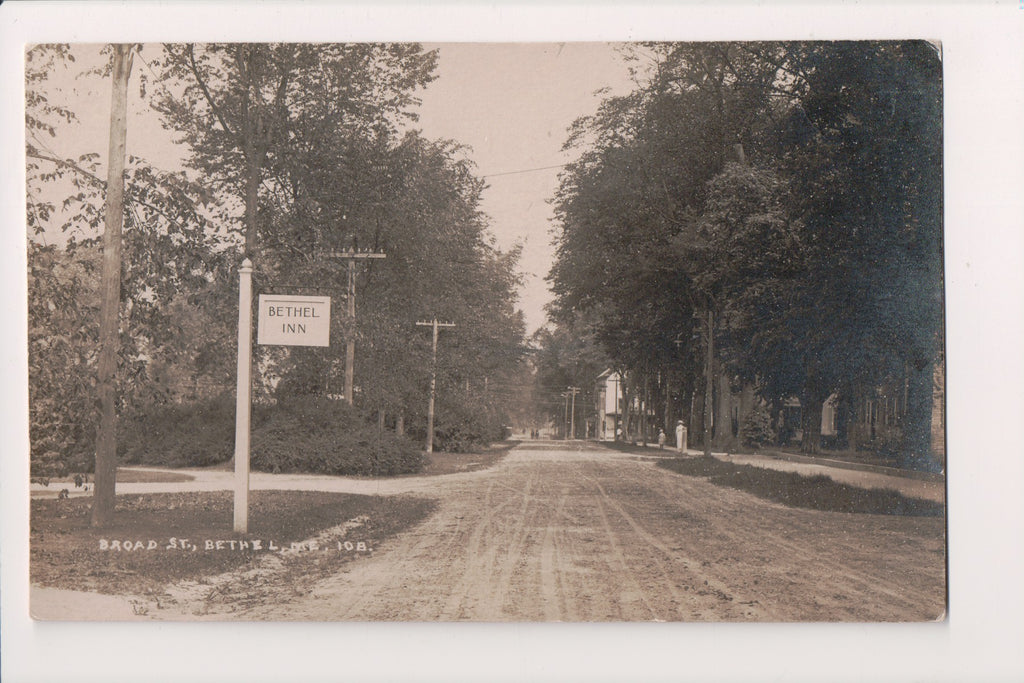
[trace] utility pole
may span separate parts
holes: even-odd
[[[714,346],[714,315],[710,305],[707,312],[707,348],[705,372],[706,376],[705,397],[703,428],[704,454],[707,458],[711,456],[711,436],[713,401],[713,368]]]
[[[108,167],[105,203],[105,222],[103,238],[101,306],[99,343],[100,347],[97,365],[100,420],[96,441],[94,499],[91,514],[91,526],[102,527],[112,523],[114,514],[117,458],[116,453],[116,399],[117,395],[116,372],[119,341],[119,321],[121,278],[124,177],[126,146],[127,86],[132,63],[132,46],[128,44],[114,44],[111,58],[112,82]]]
[[[569,404],[568,396],[569,396],[568,392],[564,392],[560,395],[565,399],[564,404],[564,414],[565,412],[563,423],[563,439],[568,439],[568,426],[569,422],[568,409],[568,402]]]
[[[382,251],[366,250],[358,250],[354,247],[347,250],[327,252],[325,256],[332,258],[338,258],[346,260],[348,264],[347,311],[349,328],[346,341],[345,378],[344,391],[346,401],[349,406],[353,405],[355,338],[354,328],[356,311],[355,307],[356,287],[356,263],[361,260],[386,258],[386,254]]]
[[[455,323],[439,323],[436,317],[429,321],[419,321],[415,323],[418,326],[427,326],[432,327],[432,358],[430,388],[430,393],[428,405],[428,417],[426,441],[426,453],[432,453],[433,447],[433,439],[434,411],[436,380],[436,363],[438,332],[439,328],[455,328]]]
[[[568,387],[568,391],[571,396],[571,400],[572,408],[571,406],[570,428],[571,438],[575,439],[575,428],[574,424],[575,412],[575,396],[580,392],[580,388],[575,386]]]

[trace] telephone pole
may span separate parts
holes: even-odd
[[[575,415],[575,396],[581,391],[579,387],[571,386],[567,388],[571,399],[570,429],[571,438],[575,439],[575,425],[574,421]]]
[[[439,323],[436,317],[429,321],[419,321],[415,323],[418,326],[427,326],[432,327],[432,360],[431,369],[430,392],[428,406],[428,417],[426,441],[426,453],[432,453],[433,447],[434,404],[435,400],[436,374],[436,363],[438,332],[439,328],[455,328],[455,323]]]
[[[346,402],[349,406],[353,405],[355,338],[354,328],[355,324],[356,270],[356,263],[361,260],[386,258],[386,254],[382,251],[366,250],[359,250],[354,247],[348,250],[327,252],[325,256],[332,258],[338,258],[346,260],[348,264],[347,311],[349,328],[346,341],[345,377],[344,392]]]
[[[714,358],[714,314],[709,305],[707,313],[707,340],[705,370],[706,377],[703,428],[704,454],[707,458],[711,456],[711,436],[713,413],[713,380]]]
[[[568,440],[568,429],[569,419],[568,414],[569,396],[568,392],[564,392],[560,394],[565,400],[564,404],[564,408],[565,414],[563,424],[563,439]]]

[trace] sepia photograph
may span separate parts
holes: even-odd
[[[398,39],[51,40],[23,43],[23,234],[17,240],[26,305],[20,342],[27,370],[23,479],[2,483],[25,493],[27,615],[38,629],[55,622],[160,623],[552,624],[846,625],[950,628],[950,490],[958,469],[947,469],[947,347],[957,342],[950,324],[951,226],[948,45],[940,33],[796,38],[569,40],[416,40],[405,30]]]
[[[295,43],[36,45],[25,54],[30,397],[32,614],[39,619],[142,619],[585,621],[918,621],[942,619],[945,609],[942,316],[942,45],[923,40],[789,43],[353,44]]]

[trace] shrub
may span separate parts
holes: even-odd
[[[37,480],[47,485],[50,478],[55,478],[62,477],[68,474],[68,466],[60,453],[53,451],[47,451],[40,456],[32,459],[31,462],[30,475],[33,481]]]
[[[756,449],[774,443],[775,437],[771,422],[771,417],[767,409],[761,405],[757,405],[744,421],[741,431],[742,445]]]
[[[435,422],[434,445],[435,450],[456,453],[468,452],[486,446],[492,442],[504,440],[508,433],[506,428],[497,415],[491,413],[475,404],[453,401],[442,405]]]
[[[271,472],[301,472],[340,475],[383,476],[419,472],[425,464],[424,456],[415,443],[388,430],[379,430],[375,422],[371,425],[345,403],[315,396],[295,396],[282,401],[268,411],[268,418],[253,431],[251,446],[251,464],[254,469]]]
[[[417,444],[388,430],[381,432],[345,403],[315,396],[288,396],[272,406],[254,406],[252,416],[251,465],[254,469],[271,472],[301,472],[344,475],[384,476],[421,471],[425,461]],[[122,421],[119,449],[122,460],[127,463],[169,467],[200,467],[227,461],[234,453],[235,405],[233,396],[226,395],[193,404],[153,406]]]
[[[233,396],[224,394],[215,398],[188,404],[154,405],[138,412],[121,421],[119,439],[119,457],[126,463],[173,467],[198,467],[224,462],[232,457],[234,448],[235,404]]]

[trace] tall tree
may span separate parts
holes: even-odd
[[[290,185],[280,171],[289,165],[291,150],[312,151],[338,129],[366,131],[376,126],[387,126],[411,115],[408,108],[416,102],[413,92],[431,80],[436,56],[412,44],[241,44],[165,45],[164,76],[181,89],[180,93],[168,91],[157,104],[169,126],[180,132],[193,152],[190,164],[203,172],[216,187],[242,199],[245,254],[254,257],[259,236],[260,197],[269,182],[268,166],[275,165],[281,191]]]
[[[105,227],[103,235],[103,260],[101,280],[101,294],[98,372],[98,391],[101,414],[96,449],[94,498],[90,524],[99,527],[109,525],[113,520],[117,458],[116,435],[117,424],[115,376],[118,350],[122,256],[121,234],[123,222],[124,169],[127,126],[127,90],[132,61],[132,45],[117,44],[113,46],[111,61],[112,86],[108,163],[105,205]]]
[[[939,356],[942,324],[942,96],[941,61],[936,47],[924,41],[843,43],[803,46],[796,59],[808,85],[800,104],[814,135],[787,156],[795,184],[793,213],[799,217],[807,232],[806,242],[817,248],[815,280],[834,304],[838,333],[861,336],[866,352],[857,377],[863,383],[878,382],[887,376],[906,377],[908,393],[902,456],[908,464],[927,459],[930,451],[931,388],[934,363]]]
[[[29,309],[29,352],[33,473],[52,467],[57,471],[91,471],[96,465],[97,433],[100,416],[96,399],[98,368],[100,238],[107,218],[124,220],[121,256],[114,259],[116,249],[103,247],[111,268],[107,305],[106,347],[113,350],[104,372],[114,372],[115,398],[104,405],[108,421],[111,403],[117,415],[132,405],[159,397],[163,388],[148,377],[148,367],[172,357],[181,335],[175,333],[181,321],[166,307],[173,297],[191,300],[191,305],[209,305],[208,292],[227,280],[216,232],[210,229],[199,206],[207,197],[201,186],[180,173],[163,172],[130,155],[121,173],[111,164],[117,187],[124,187],[122,209],[105,208],[110,181],[102,179],[101,156],[93,151],[72,159],[60,152],[67,142],[62,126],[76,122],[76,116],[49,82],[52,74],[76,63],[75,54],[84,48],[39,44],[26,52],[27,214],[29,233],[29,295],[34,303]],[[97,500],[109,501],[109,476],[100,483]],[[124,48],[109,47],[103,50],[111,63]],[[100,67],[97,75],[113,77],[113,66]],[[41,246],[52,239],[58,245]]]
[[[567,409],[573,402],[565,395],[571,386],[578,388],[580,392],[575,396],[576,424],[585,424],[590,412],[585,407],[595,405],[595,390],[598,376],[613,364],[603,351],[595,336],[595,331],[592,325],[593,320],[582,314],[577,314],[570,317],[565,317],[553,326],[540,328],[533,336],[532,341],[536,349],[534,359],[537,393],[548,419],[557,425],[563,425],[567,432],[570,425],[564,424]]]
[[[630,59],[653,60],[654,66],[644,75],[641,86],[631,95],[605,100],[597,115],[575,122],[566,147],[580,149],[580,159],[568,167],[556,198],[556,215],[559,225],[557,260],[550,277],[557,298],[555,310],[592,309],[599,312],[600,338],[609,354],[643,387],[652,382],[662,387],[661,396],[668,403],[668,377],[681,378],[692,391],[695,371],[706,363],[694,326],[704,327],[715,315],[712,293],[695,286],[690,264],[679,261],[679,237],[691,238],[707,195],[707,181],[719,172],[738,144],[750,144],[765,124],[765,112],[771,105],[770,84],[779,69],[730,44],[649,44],[636,48]]]
[[[804,407],[806,449],[817,449],[821,404],[832,392],[849,397],[857,386],[871,386],[900,375],[909,377],[905,452],[910,461],[927,451],[928,388],[941,330],[941,70],[936,50],[925,43],[748,43],[648,44],[635,49],[651,63],[634,94],[606,100],[596,116],[576,122],[567,146],[580,148],[580,159],[566,170],[555,202],[559,228],[557,261],[551,275],[558,311],[594,310],[610,354],[634,360],[634,375],[647,359],[663,369],[664,321],[644,326],[663,291],[714,323],[705,343],[720,341],[718,357],[732,371],[758,382],[765,397],[800,396]],[[689,369],[692,373],[699,348],[691,346]],[[698,337],[685,333],[677,338],[693,343]],[[637,321],[629,312],[649,310]],[[729,158],[750,162],[730,166]]]

